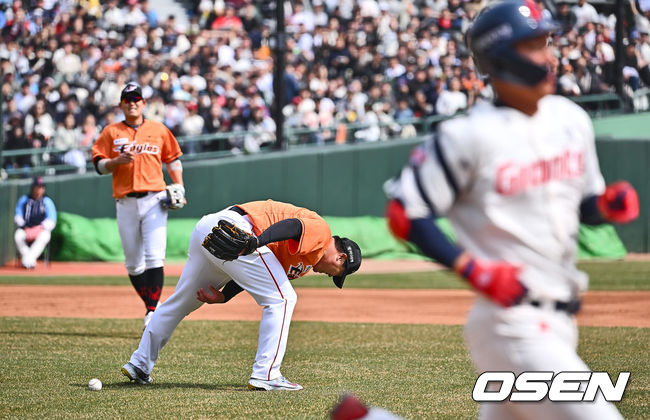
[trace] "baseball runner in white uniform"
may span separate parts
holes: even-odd
[[[590,371],[576,352],[578,333],[574,316],[580,306],[580,294],[587,289],[588,277],[575,267],[579,223],[598,224],[606,221],[629,222],[638,216],[638,198],[631,185],[623,181],[606,187],[599,169],[590,119],[582,109],[567,99],[554,96],[556,59],[546,41],[547,35],[555,29],[555,23],[544,20],[534,3],[516,0],[491,5],[480,14],[468,32],[468,42],[479,70],[490,76],[497,98],[495,104],[480,103],[465,116],[442,123],[433,139],[414,150],[409,163],[397,178],[388,181],[384,188],[390,199],[387,212],[391,229],[396,236],[412,241],[427,255],[455,270],[479,292],[466,324],[465,337],[477,371],[510,371],[517,375],[524,371]],[[601,398],[592,403],[554,403],[546,399],[538,403],[485,403],[481,405],[480,419],[621,419],[614,405]],[[432,222],[438,216],[448,217],[457,236],[460,247],[449,242]]]

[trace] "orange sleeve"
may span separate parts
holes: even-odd
[[[329,244],[331,237],[331,232],[329,227],[323,218],[300,218],[303,228],[301,236],[299,241],[289,240],[288,248],[290,255],[305,254],[324,248]]]
[[[96,158],[102,159],[111,157],[111,148],[112,144],[111,141],[111,137],[109,133],[110,129],[107,125],[102,131],[92,147],[92,158],[93,162]]]
[[[163,132],[164,138],[162,151],[161,158],[162,162],[169,163],[178,158],[183,154],[179,145],[173,134],[171,132],[167,127],[163,125]]]

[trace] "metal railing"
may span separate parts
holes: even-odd
[[[86,166],[82,168],[72,165],[64,163],[58,158],[64,155],[68,150],[55,149],[49,147],[39,148],[4,150],[2,155],[3,161],[15,157],[29,157],[30,165],[13,168],[3,168],[8,176],[16,177],[42,175],[52,175],[60,173],[85,172],[86,169],[92,168],[92,162],[86,162]],[[77,149],[85,154],[89,154],[91,147],[86,147]]]
[[[622,114],[625,110],[624,102],[621,97],[614,93],[606,93],[602,94],[589,95],[570,97],[571,100],[579,105],[592,117],[598,117],[616,114]]]
[[[316,129],[305,127],[286,127],[285,132],[288,148],[293,148],[307,145],[340,144],[347,144],[394,140],[428,134],[433,131],[436,124],[451,117],[447,116],[435,115],[430,117],[406,119],[397,121],[390,119],[373,123],[356,122],[352,123],[341,123]]]
[[[415,118],[398,122],[388,121],[373,123],[343,123],[327,127],[314,129],[303,127],[287,127],[285,131],[286,137],[286,148],[290,149],[316,145],[360,143],[374,141],[386,141],[400,138],[426,134],[430,132],[435,124],[450,117],[442,116],[434,116],[425,118]],[[181,161],[192,161],[255,153],[265,153],[272,150],[273,143],[261,145],[253,151],[246,148],[246,139],[254,139],[262,133],[255,131],[236,131],[177,138],[179,144],[184,151]],[[28,156],[31,166],[4,168],[7,177],[22,177],[93,171],[94,165],[88,160],[85,167],[79,167],[57,161],[54,157],[63,156],[68,150],[40,148],[5,150],[2,160]],[[371,138],[360,134],[371,130],[376,133],[376,138]],[[89,157],[91,146],[77,149]]]

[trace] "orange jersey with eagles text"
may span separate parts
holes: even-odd
[[[130,163],[118,166],[113,172],[113,197],[122,198],[127,194],[133,192],[162,191],[166,186],[162,171],[162,163],[168,163],[180,157],[182,153],[179,145],[172,133],[161,123],[145,119],[143,123],[136,129],[129,126],[124,122],[115,123],[105,127],[92,147],[92,160],[118,157],[121,152],[122,147],[135,153],[134,160]]]
[[[247,213],[253,226],[254,234],[258,236],[270,226],[279,221],[291,218],[298,219],[302,224],[303,229],[299,242],[293,239],[271,243],[267,245],[278,259],[285,270],[289,279],[294,279],[305,275],[322,257],[330,243],[332,238],[330,227],[322,217],[310,210],[285,203],[268,200],[266,201],[258,201],[237,205]]]

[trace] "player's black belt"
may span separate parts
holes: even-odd
[[[248,214],[244,211],[244,210],[236,206],[233,206],[228,209],[232,211],[233,211],[243,216]]]
[[[559,301],[549,302],[555,310],[567,312],[569,314],[575,314],[580,311],[581,305],[581,299],[574,299],[567,302]],[[525,302],[537,308],[546,306],[544,302],[537,300],[529,300]]]
[[[139,198],[140,198],[144,197],[149,194],[147,193],[149,192],[131,192],[125,195],[128,197]]]

